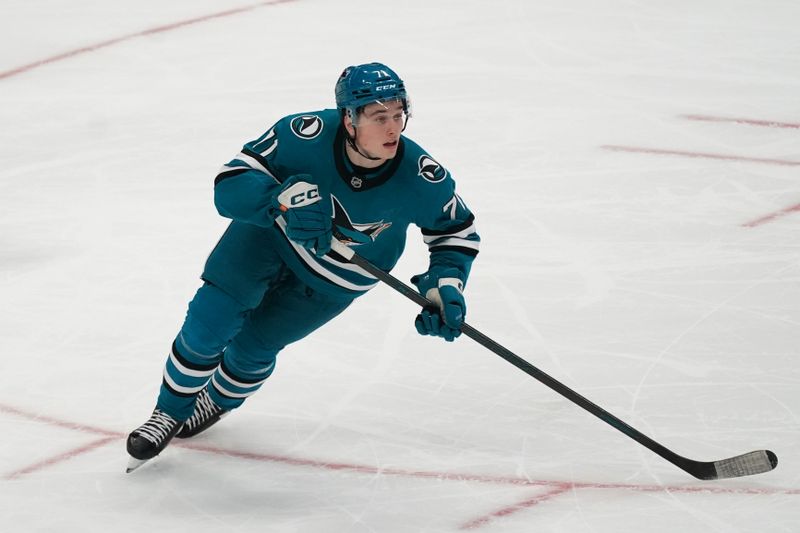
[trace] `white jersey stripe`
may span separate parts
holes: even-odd
[[[268,149],[262,152],[261,151],[261,155],[265,157],[272,153],[278,146],[279,141],[277,139]]]
[[[465,239],[455,238],[449,238],[443,240],[437,241],[429,244],[429,248],[433,248],[441,246],[452,246],[472,249],[478,251],[480,244],[478,241],[470,241]]]
[[[253,170],[251,167],[242,165],[232,166],[228,164],[222,166],[218,172],[218,174],[220,174],[234,170]]]
[[[260,171],[273,178],[277,182],[279,181],[270,173],[268,169],[261,164],[258,160],[242,152],[241,152],[233,159],[239,160],[247,164],[252,168]]]
[[[336,267],[351,271],[358,274],[371,279],[377,280],[377,278],[360,267],[349,262],[342,262],[335,259],[326,255],[318,259],[326,262],[336,266]]]
[[[376,286],[379,281],[365,285],[361,285],[353,283],[331,272],[319,263],[313,255],[304,248],[287,237],[289,243],[307,266],[336,285],[355,291],[366,291]],[[276,222],[285,235],[286,224],[282,217],[277,217]],[[358,268],[353,271],[365,277],[372,279],[376,279],[362,269]]]
[[[430,244],[431,242],[439,239],[451,237],[456,238],[465,238],[472,234],[476,233],[476,229],[474,224],[459,232],[455,233],[444,234],[436,235],[423,235],[423,239],[426,244]]]

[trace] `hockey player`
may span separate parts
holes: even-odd
[[[378,62],[345,68],[334,87],[337,108],[285,116],[259,138],[247,144],[216,176],[214,187],[216,209],[232,221],[205,263],[201,286],[189,304],[186,318],[166,361],[159,395],[152,417],[128,436],[129,472],[160,453],[174,437],[189,438],[206,429],[254,394],[274,371],[277,353],[287,345],[303,338],[344,311],[353,300],[379,283],[376,279],[331,250],[331,240],[336,238],[385,271],[393,268],[403,251],[409,224],[419,226],[430,253],[429,269],[411,280],[439,308],[423,310],[414,321],[419,334],[439,336],[450,342],[459,336],[466,310],[463,289],[479,246],[473,215],[455,191],[455,184],[448,171],[418,145],[403,135],[412,107],[403,81],[392,69]]]

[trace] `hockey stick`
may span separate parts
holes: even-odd
[[[776,467],[778,460],[776,454],[768,450],[758,450],[722,460],[705,462],[689,459],[681,456],[655,441],[528,362],[474,328],[464,322],[461,332],[561,395],[696,478],[703,480],[724,479],[752,475],[770,471]],[[357,254],[347,246],[334,239],[332,243],[332,249],[351,263],[360,267],[364,270],[422,307],[434,307],[433,303],[412,288]]]

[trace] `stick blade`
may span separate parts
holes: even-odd
[[[763,473],[773,470],[777,465],[778,459],[775,453],[769,450],[759,450],[726,459],[715,461],[713,464],[716,475],[712,479],[723,479],[747,476]]]

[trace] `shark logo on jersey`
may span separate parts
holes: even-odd
[[[303,115],[292,119],[290,126],[291,131],[298,137],[305,140],[309,140],[315,138],[322,132],[324,123],[319,116],[313,115]]]
[[[391,226],[391,222],[384,222],[382,221],[364,224],[352,222],[347,212],[335,196],[331,195],[333,206],[334,238],[345,244],[350,246],[370,243],[375,241],[379,234]]]
[[[418,161],[418,166],[419,170],[418,175],[422,176],[424,179],[432,183],[439,183],[447,177],[447,170],[431,157],[427,155],[422,155]]]

